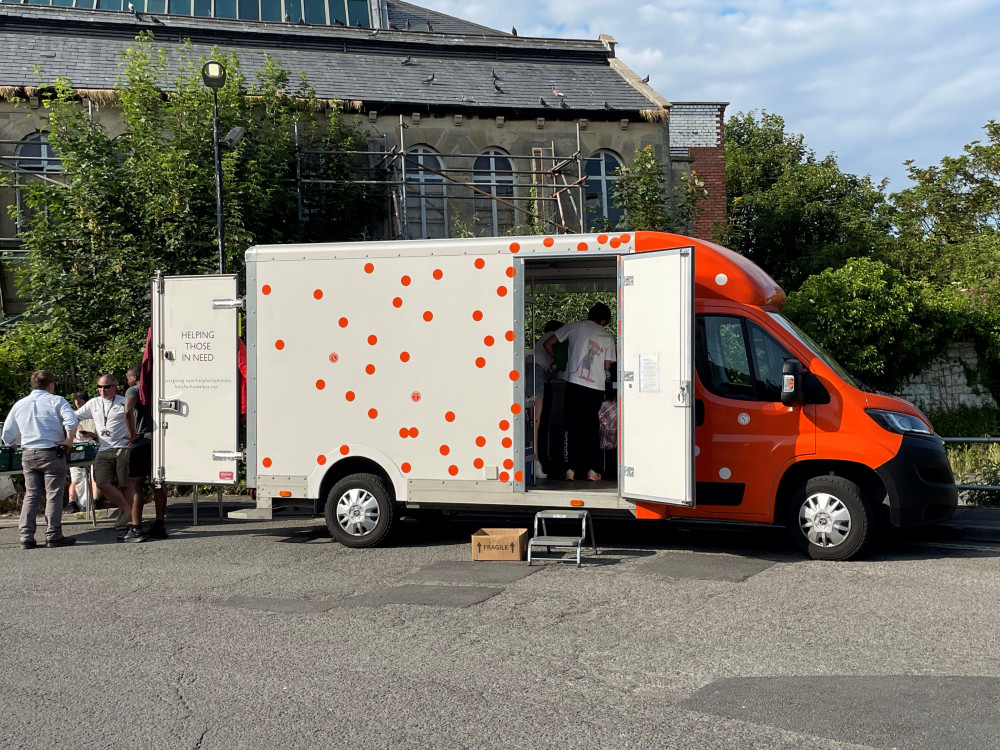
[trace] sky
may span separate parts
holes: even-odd
[[[760,109],[784,117],[787,132],[804,134],[806,145],[820,157],[834,153],[842,171],[889,180],[889,193],[910,186],[904,161],[912,159],[918,167],[937,165],[943,156],[959,156],[967,143],[984,138],[983,127],[989,119],[1000,119],[1000,3],[993,0],[541,0],[413,0],[419,5],[507,32],[515,26],[519,35],[596,40],[601,33],[617,39],[616,55],[669,101],[728,101],[727,116]]]

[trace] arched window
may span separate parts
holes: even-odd
[[[26,137],[17,145],[15,152],[17,169],[34,172],[57,173],[63,171],[60,159],[55,156],[44,132],[36,132]]]
[[[489,149],[481,154],[474,162],[473,175],[473,182],[476,188],[490,195],[475,192],[474,205],[477,234],[499,236],[512,232],[515,223],[514,210],[511,204],[514,194],[514,174],[511,160],[506,153],[498,149]],[[502,199],[504,203],[494,198]]]
[[[614,183],[617,179],[616,171],[622,166],[622,162],[615,154],[605,151],[600,151],[593,154],[585,161],[586,181],[586,201],[589,214],[589,223],[600,220],[606,220],[608,225],[612,227],[616,225],[623,215],[623,211],[614,206],[613,189]]]
[[[419,146],[409,150],[405,158],[407,215],[408,233],[411,238],[443,238],[448,236],[445,181],[442,174],[443,165],[439,157],[427,146]]]

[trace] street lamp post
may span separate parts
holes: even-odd
[[[218,91],[226,82],[226,68],[219,62],[211,60],[203,64],[202,75],[204,84],[212,90],[214,102],[213,135],[215,170],[217,221],[217,233],[219,264],[219,274],[225,274],[224,235],[223,196],[222,179],[220,121],[218,103]]]

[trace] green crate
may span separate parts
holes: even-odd
[[[69,463],[91,461],[95,458],[97,450],[95,444],[88,442],[82,443],[75,443],[68,456]]]
[[[11,459],[13,451],[11,448],[5,447],[0,447],[0,471],[8,471],[11,463]]]
[[[13,471],[21,471],[22,467],[22,453],[21,448],[11,453],[10,464],[8,470]]]

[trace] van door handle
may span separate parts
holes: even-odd
[[[705,418],[705,409],[703,400],[699,399],[695,399],[695,426],[702,426]]]

